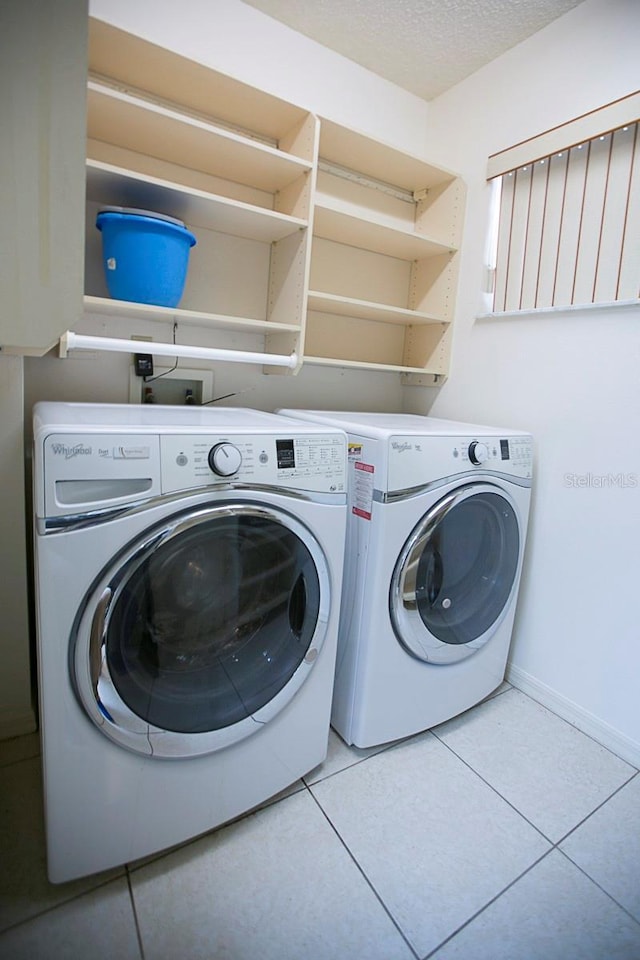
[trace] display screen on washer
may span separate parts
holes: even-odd
[[[510,460],[509,442],[507,439],[500,439],[501,460]]]
[[[288,439],[286,440],[276,439],[277,463],[278,469],[292,469],[296,467],[295,458],[294,439]]]
[[[317,625],[321,591],[313,557],[297,535],[277,520],[231,508],[217,516],[189,525],[120,570],[106,626],[106,656],[108,669],[119,696],[134,713],[161,730],[196,733],[224,728],[254,714],[286,686],[307,653]]]

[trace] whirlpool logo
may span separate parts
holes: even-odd
[[[68,460],[80,456],[90,456],[92,453],[92,447],[79,443],[73,445],[69,445],[62,443],[52,443],[51,450],[54,456],[61,456]]]
[[[413,449],[413,444],[408,442],[404,442],[392,441],[391,444],[392,449],[397,452],[402,453]]]

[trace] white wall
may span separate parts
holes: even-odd
[[[429,135],[444,144],[445,162],[465,175],[469,190],[453,359],[453,375],[431,404],[432,414],[530,429],[536,440],[535,492],[525,573],[512,652],[512,679],[636,764],[640,763],[638,590],[640,585],[640,307],[485,321],[475,319],[480,302],[488,193],[484,180],[487,155],[637,89],[640,85],[640,4],[635,0],[587,0],[577,8],[430,104]],[[598,478],[612,473],[636,476],[636,486],[606,488]],[[412,410],[425,413],[434,394],[430,396],[407,394]],[[587,486],[577,487],[569,474],[585,476]]]

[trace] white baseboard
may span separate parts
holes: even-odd
[[[507,667],[506,678],[508,682],[589,736],[616,755],[635,767],[640,769],[640,743],[628,737],[513,664],[509,663]]]
[[[0,740],[5,740],[32,733],[37,730],[37,725],[35,712],[31,710],[21,713],[7,709],[0,708]]]

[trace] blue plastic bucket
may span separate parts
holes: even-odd
[[[121,208],[105,208],[97,214],[96,226],[101,231],[105,276],[110,296],[116,299],[169,307],[177,306],[182,296],[188,268],[190,248],[196,244],[196,238],[179,220],[152,212]]]

